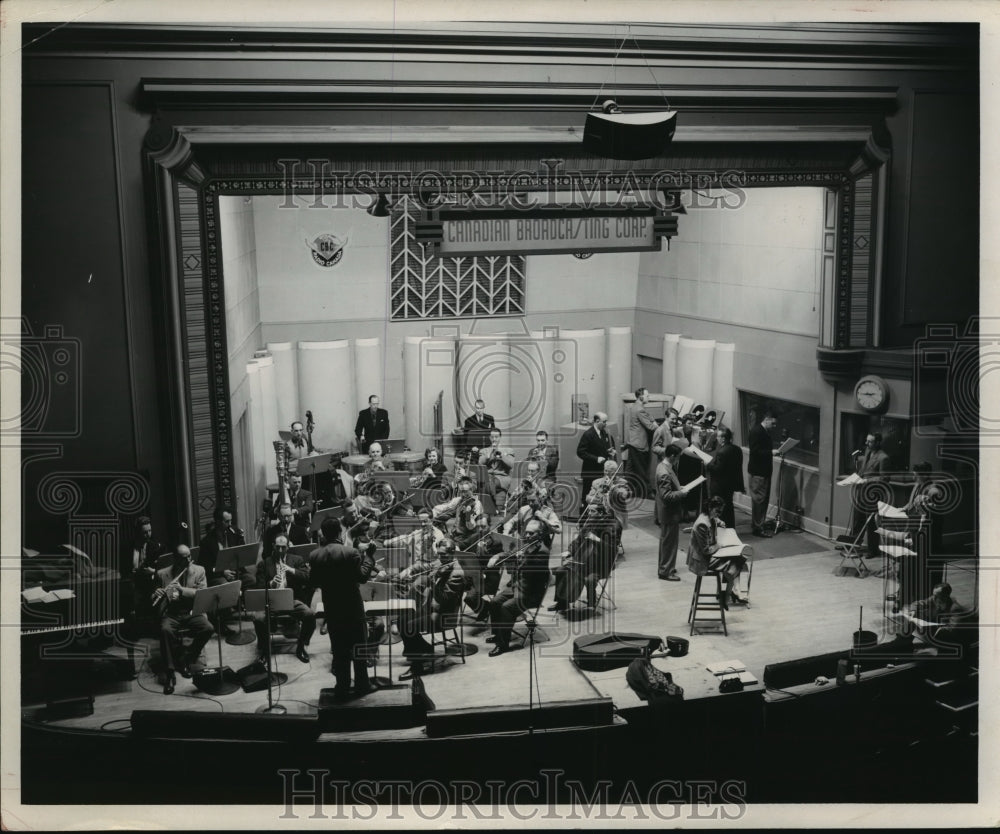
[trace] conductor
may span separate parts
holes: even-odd
[[[359,696],[371,691],[366,658],[355,648],[366,642],[366,618],[360,588],[376,571],[373,555],[376,545],[370,542],[363,553],[343,543],[341,521],[329,516],[323,522],[320,531],[324,545],[310,553],[309,560],[311,583],[321,589],[333,657],[333,672],[336,678],[334,696],[342,699],[350,696],[351,664],[354,668],[354,694]]]

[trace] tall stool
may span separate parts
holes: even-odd
[[[690,606],[688,621],[690,625],[690,635],[694,635],[696,628],[701,628],[700,624],[717,628],[720,624],[725,636],[728,636],[724,609],[719,599],[723,593],[723,586],[720,572],[714,571],[707,571],[704,575],[697,576]],[[706,576],[716,578],[716,591],[702,593],[702,581]],[[702,612],[715,612],[718,616],[698,616]]]

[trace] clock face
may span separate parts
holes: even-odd
[[[864,409],[869,410],[876,410],[882,407],[886,402],[886,390],[884,385],[880,381],[872,379],[863,379],[858,384],[855,391],[857,403]]]

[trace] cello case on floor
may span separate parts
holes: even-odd
[[[628,666],[633,659],[645,657],[662,646],[662,639],[656,636],[632,633],[609,633],[585,635],[574,639],[573,660],[580,669],[588,671],[604,671]]]

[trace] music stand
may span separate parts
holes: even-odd
[[[310,526],[310,533],[313,534],[320,530],[323,521],[328,517],[343,519],[345,515],[345,509],[342,507],[331,507],[315,512]]]
[[[259,542],[219,549],[216,565],[218,570],[231,570],[238,576],[248,568],[256,564],[261,546]],[[245,631],[243,627],[243,617],[238,617],[239,629],[235,634],[231,634],[225,638],[228,645],[247,645],[256,639],[252,631]]]
[[[268,588],[248,590],[245,595],[247,610],[259,612],[264,612],[268,636],[267,671],[268,693],[268,706],[257,708],[256,713],[275,713],[282,714],[288,711],[280,704],[274,704],[272,698],[272,686],[275,682],[280,685],[286,682],[288,678],[287,674],[272,671],[273,650],[270,618],[272,613],[292,610],[294,606],[294,596],[291,588],[275,589]]]
[[[793,530],[797,529],[790,524],[783,521],[781,514],[783,508],[782,495],[782,474],[785,461],[785,454],[793,448],[798,445],[799,441],[794,438],[786,438],[781,445],[776,451],[779,457],[779,462],[777,484],[775,527],[774,532],[775,535],[784,530]]]
[[[385,616],[388,624],[387,633],[391,631],[391,619],[394,614],[398,616],[401,612],[416,610],[416,602],[412,599],[387,598],[383,600],[364,601],[365,617]],[[387,680],[377,677],[371,679],[372,683],[380,687],[392,686],[392,639],[388,643],[388,667],[389,676]]]
[[[211,614],[216,615],[220,609],[232,607],[238,603],[241,585],[240,581],[233,581],[224,584],[202,589],[196,591],[192,607],[192,615]],[[222,640],[221,631],[217,630],[219,662],[218,667],[207,668],[193,677],[195,687],[211,695],[224,695],[233,693],[241,688],[234,672],[228,667],[223,665],[222,656]]]
[[[297,555],[306,558],[315,550],[320,546],[312,542],[304,544],[289,546],[287,553],[293,555]]]
[[[329,472],[333,457],[333,453],[321,453],[307,456],[298,460],[296,473],[303,478],[309,475],[309,489],[315,499],[316,493],[315,480],[317,474]]]

